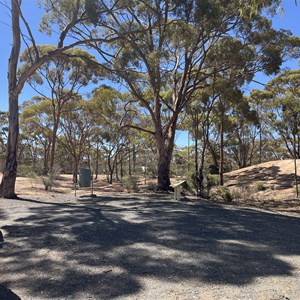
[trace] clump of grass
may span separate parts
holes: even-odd
[[[137,192],[138,190],[138,181],[137,177],[131,176],[126,176],[122,178],[121,181],[122,186],[129,192],[134,191],[132,192]]]
[[[234,200],[253,200],[252,191],[250,187],[248,186],[244,187],[240,187],[232,189],[231,193]]]
[[[54,167],[52,172],[50,172],[48,176],[42,178],[42,181],[44,185],[46,191],[51,190],[52,186],[53,187],[55,180],[59,179],[60,173],[61,172],[59,168],[58,167]]]
[[[263,182],[259,181],[254,184],[256,192],[257,191],[262,191],[266,190],[266,187]]]

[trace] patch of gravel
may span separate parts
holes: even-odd
[[[298,217],[286,216],[264,211],[225,205],[213,205],[207,202],[182,202],[174,201],[171,195],[122,195],[118,194],[102,195],[94,198],[64,194],[25,195],[23,200],[12,200],[0,199],[0,228],[5,239],[0,250],[0,287],[25,300],[68,299],[199,299],[296,300],[300,298],[300,222]]]

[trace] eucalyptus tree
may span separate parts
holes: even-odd
[[[300,70],[291,70],[282,72],[268,83],[263,91],[255,90],[251,92],[251,97],[259,98],[261,102],[261,109],[265,111],[269,125],[282,139],[285,145],[287,151],[290,155],[292,157],[300,158],[300,134],[299,130],[300,114],[300,101],[299,103],[300,95]]]
[[[95,58],[83,50],[78,48],[65,51],[60,57],[49,60],[36,70],[27,82],[41,97],[51,102],[53,123],[48,171],[52,173],[54,165],[57,134],[59,127],[61,116],[67,103],[77,96],[82,87],[87,85],[91,82],[97,83],[97,78],[101,75],[98,67],[89,63],[90,61],[95,59]],[[31,60],[30,53],[27,48],[20,58],[23,63],[21,70],[24,68],[26,69]],[[55,46],[37,46],[40,56],[53,50]]]
[[[91,115],[86,108],[87,106],[87,101],[76,97],[78,98],[66,104],[65,108],[61,115],[60,122],[61,131],[58,139],[58,143],[62,145],[65,150],[69,153],[73,160],[72,165],[73,181],[77,183],[77,173],[79,166],[80,161],[87,152],[90,137],[93,133],[93,127],[94,127]]]
[[[213,122],[215,109],[213,109],[216,101],[220,94],[220,93],[215,90],[214,87],[208,87],[200,91],[200,90],[194,95],[194,99],[187,105],[186,110],[186,116],[183,121],[183,128],[188,130],[190,135],[195,141],[194,146],[194,169],[193,176],[197,194],[201,194],[203,190],[204,172],[205,159],[210,137],[211,126]]]
[[[297,187],[297,195],[298,195],[297,172],[297,161],[300,157],[300,69],[296,70],[292,70],[284,71],[277,76],[268,83],[263,91],[253,91],[252,96],[259,97],[261,98],[264,105],[264,109],[268,111],[269,125],[281,138],[290,156],[294,159],[295,169],[295,180]]]
[[[113,176],[116,171],[117,165],[119,162],[119,155],[125,151],[128,143],[128,128],[121,128],[120,123],[124,113],[124,103],[122,100],[123,94],[110,86],[103,85],[93,91],[92,99],[88,102],[87,108],[93,119],[94,125],[99,128],[98,141],[102,152],[106,160],[106,171],[108,184],[113,182]],[[129,119],[129,114],[127,114],[125,118]]]
[[[69,45],[64,45],[67,36],[71,28],[82,21],[82,5],[81,1],[75,1],[69,4],[70,8],[71,18],[66,19],[67,26],[59,28],[58,40],[57,47],[51,51],[41,55],[38,50],[36,41],[28,21],[24,15],[21,8],[22,0],[11,0],[10,6],[12,25],[12,45],[8,68],[8,91],[9,113],[8,140],[5,167],[0,187],[0,196],[7,198],[16,198],[15,190],[15,186],[17,171],[17,150],[19,131],[19,125],[18,108],[19,96],[26,82],[30,77],[42,64],[51,59],[60,55],[66,50],[82,43],[82,41],[72,41]],[[30,52],[30,56],[31,60],[27,67],[22,73],[18,74],[19,59],[21,48],[23,38],[25,46],[32,45]],[[23,24],[24,31],[21,31],[21,24]]]
[[[88,33],[92,30],[91,23],[86,14],[86,3],[87,7],[90,1],[78,0],[71,1],[67,0],[46,0],[41,2],[46,13],[42,20],[40,29],[48,35],[52,35],[51,42],[57,45],[48,52],[41,54],[39,50],[38,42],[30,25],[29,17],[24,15],[22,8],[22,0],[11,0],[7,7],[11,14],[12,44],[8,67],[8,100],[9,114],[8,137],[6,156],[5,168],[0,186],[0,196],[7,198],[16,198],[15,188],[17,169],[17,151],[19,131],[18,105],[19,100],[19,96],[25,84],[35,71],[48,61],[61,56],[66,50],[83,45],[91,41],[99,43],[111,43],[129,33],[124,31],[119,35],[117,34],[107,33],[104,29],[96,39]],[[27,49],[29,53],[30,61],[20,74],[18,72],[20,53],[22,47]],[[105,26],[105,20],[106,9],[98,9],[97,14],[102,16],[102,23],[98,22],[99,26]]]
[[[53,120],[51,116],[52,108],[51,103],[43,98],[37,96],[28,101],[23,102],[21,106],[20,113],[20,126],[21,138],[20,143],[27,143],[28,147],[32,148],[32,152],[36,151],[39,153],[33,153],[33,157],[38,156],[43,160],[42,169],[37,169],[35,170],[39,173],[47,174],[48,169],[50,152],[51,146],[51,141],[53,125]],[[33,162],[34,167],[37,168],[34,163]]]
[[[229,118],[229,129],[227,135],[227,141],[226,150],[229,156],[238,166],[240,168],[244,168],[250,164],[253,157],[256,153],[256,142],[259,132],[259,127],[260,121],[257,112],[251,108],[248,101],[248,97],[243,97],[242,101],[240,101],[238,105],[232,109],[231,114]]]
[[[249,6],[239,0],[233,1],[192,1],[145,0],[141,1],[120,1],[114,6],[117,11],[111,10],[107,21],[111,28],[110,33],[120,33],[135,29],[136,31],[111,45],[109,49],[102,44],[90,43],[89,45],[98,51],[105,62],[105,67],[111,75],[111,79],[124,84],[135,97],[137,106],[146,111],[151,120],[148,127],[141,127],[134,124],[125,125],[145,132],[155,137],[157,152],[158,174],[158,188],[164,190],[168,189],[170,184],[169,172],[174,143],[176,128],[179,116],[198,90],[206,87],[208,79],[225,70],[234,69],[236,78],[246,76],[250,78],[256,71],[264,69],[268,74],[277,71],[282,61],[282,51],[288,48],[286,42],[290,33],[282,31],[278,32],[272,29],[271,22],[261,15],[260,9],[249,19],[240,14],[240,7],[249,10]],[[94,8],[89,13],[96,26],[98,20],[96,12],[105,5],[105,1],[90,0]],[[147,28],[142,33],[137,31]],[[97,27],[94,33],[97,38]],[[278,1],[269,1],[273,3]]]

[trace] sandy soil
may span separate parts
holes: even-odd
[[[245,206],[257,207],[285,214],[300,216],[300,199],[296,197],[296,192],[294,170],[294,160],[282,160],[280,161],[272,161],[230,172],[225,175],[225,182],[232,192],[240,196],[233,202],[238,205]],[[297,160],[297,171],[300,175],[300,160]],[[300,184],[300,178],[298,175],[298,181]]]

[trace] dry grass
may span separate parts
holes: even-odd
[[[295,192],[294,167],[293,160],[283,160],[281,161],[272,161],[230,172],[225,175],[225,185],[229,187],[234,199],[233,204],[244,206],[256,207],[287,214],[300,216],[300,199],[297,198]],[[51,191],[46,192],[41,178],[35,178],[17,177],[16,191],[20,196],[25,195],[54,194],[75,194],[74,185],[72,181],[72,176],[63,174],[54,183]],[[94,183],[93,194],[99,195],[105,193],[116,194],[123,193],[129,193],[122,187],[121,183],[115,181],[113,184],[108,184],[105,175],[100,175]],[[92,192],[91,188],[76,188],[76,195],[80,196],[85,195],[90,195]],[[146,191],[146,187],[143,176],[139,180],[140,192]],[[300,160],[299,160],[298,171],[300,175]],[[149,179],[146,183],[149,184]]]
[[[225,175],[225,180],[226,184],[230,189],[235,199],[235,203],[242,205],[252,206],[264,208],[273,211],[278,211],[282,213],[286,213],[296,215],[300,215],[300,199],[296,198],[296,193],[294,171],[294,160],[282,160],[280,161],[272,161],[230,172]],[[300,160],[297,161],[298,166],[297,171],[300,175]],[[298,175],[298,180],[300,183],[300,178]]]

